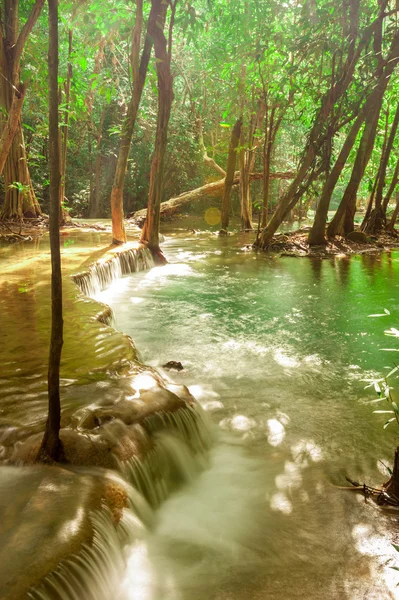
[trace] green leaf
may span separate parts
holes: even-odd
[[[391,422],[396,421],[396,418],[394,417],[390,419],[384,424],[383,428],[386,429],[389,425]]]
[[[399,370],[399,367],[397,366],[386,375],[386,379],[387,379],[393,375],[393,374]]]

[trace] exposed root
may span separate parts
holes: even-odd
[[[334,486],[337,488],[342,490],[359,492],[363,494],[366,500],[370,498],[374,500],[379,506],[387,506],[399,507],[399,498],[389,491],[389,482],[380,488],[376,488],[357,482],[347,477],[345,479],[352,485],[348,486]]]

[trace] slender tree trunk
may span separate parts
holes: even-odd
[[[132,95],[124,122],[120,142],[118,158],[111,195],[112,225],[113,243],[120,244],[126,242],[126,235],[124,225],[123,200],[123,192],[126,172],[132,137],[146,77],[153,44],[153,38],[150,32],[157,28],[158,4],[153,1],[147,25],[147,32],[139,66],[138,59],[142,27],[142,0],[136,0],[136,24],[133,32],[132,47],[132,57],[133,89]]]
[[[229,223],[229,219],[231,200],[231,192],[234,178],[237,155],[237,149],[240,140],[242,123],[242,118],[239,118],[236,122],[233,128],[230,141],[224,189],[222,200],[221,223],[222,230],[227,230]]]
[[[270,179],[271,163],[272,143],[268,138],[264,145],[263,168],[263,200],[261,222],[261,227],[264,228],[267,226],[268,220],[269,205],[270,189]],[[269,138],[269,135],[266,136]]]
[[[378,167],[376,176],[373,184],[366,211],[361,227],[361,230],[364,230],[369,219],[372,210],[378,183],[381,175],[382,163],[385,152],[386,144],[387,146],[388,131],[389,109],[386,112],[385,126],[383,143],[381,151],[381,156]]]
[[[240,171],[240,182],[239,189],[241,213],[241,226],[242,230],[253,229],[252,224],[252,207],[250,201],[250,183],[249,179],[250,171],[250,154],[248,149],[245,149],[245,142],[243,128],[241,131],[241,137],[240,144],[241,148],[239,153]],[[248,140],[248,144],[250,144],[250,140]]]
[[[159,256],[162,261],[159,240],[160,206],[163,198],[165,158],[169,120],[174,97],[173,90],[173,77],[171,73],[171,30],[173,26],[174,13],[176,2],[172,5],[171,24],[169,35],[169,47],[163,30],[165,21],[167,5],[161,0],[152,0],[152,10],[156,10],[156,19],[149,24],[148,32],[152,37],[154,44],[158,84],[158,105],[157,126],[154,152],[152,160],[150,175],[150,184],[146,220],[142,231],[141,242],[146,244],[154,254]]]
[[[327,178],[324,184],[312,227],[308,239],[310,245],[322,245],[326,243],[325,234],[325,229],[331,197],[337,182],[347,161],[349,154],[355,143],[359,131],[364,120],[365,112],[363,109],[353,124],[336,161],[333,168]]]
[[[383,204],[384,213],[386,213],[387,209],[389,203],[393,193],[399,180],[399,159],[398,157],[396,164],[394,172],[391,183],[387,192],[386,196],[384,197]]]
[[[243,230],[249,229],[253,230],[252,221],[252,213],[251,190],[250,184],[251,180],[251,173],[254,167],[256,155],[255,140],[256,131],[261,125],[264,118],[265,110],[265,104],[263,100],[259,100],[256,114],[251,115],[248,140],[248,146],[242,155],[243,148],[240,153],[240,165],[241,173],[240,178],[241,212],[241,225]],[[240,146],[244,146],[243,141]],[[243,180],[245,183],[241,186]]]
[[[343,231],[342,226],[336,225],[335,234],[339,233],[350,234],[354,229],[354,221],[357,204],[357,192],[373,150],[377,130],[380,111],[382,103],[382,96],[381,101],[374,109],[366,119],[365,127],[363,133],[358,152],[352,172],[351,178],[345,191],[342,201],[345,205],[345,198],[347,198],[346,210],[343,220]],[[330,224],[328,232],[330,236],[334,236],[334,224]]]
[[[89,205],[88,218],[99,218],[100,214],[101,186],[101,169],[102,159],[101,148],[103,135],[104,123],[107,111],[106,106],[104,106],[101,114],[100,121],[97,131],[96,138],[96,151],[95,172],[94,183],[91,195],[91,200]]]
[[[53,462],[63,460],[64,456],[62,443],[59,437],[61,414],[59,382],[61,353],[63,344],[62,287],[59,224],[59,204],[61,181],[60,172],[61,168],[59,135],[58,92],[58,0],[48,0],[49,14],[49,50],[48,54],[49,76],[49,141],[50,171],[50,241],[52,270],[51,285],[51,302],[52,310],[51,335],[48,375],[48,388],[49,408],[47,421],[44,435],[37,459],[46,462]]]
[[[365,232],[373,234],[379,233],[386,223],[386,210],[385,203],[383,203],[383,191],[385,186],[386,172],[389,160],[392,150],[399,122],[399,103],[395,113],[394,119],[386,146],[383,153],[378,174],[375,198],[375,208],[365,220],[362,225],[362,228]]]
[[[389,223],[386,228],[391,231],[394,231],[394,227],[399,214],[399,192],[396,192],[396,206],[394,210],[393,214]]]
[[[65,194],[66,174],[67,152],[69,125],[69,115],[71,90],[72,74],[72,65],[71,60],[73,35],[72,30],[69,30],[68,35],[68,56],[67,77],[65,85],[65,90],[64,116],[61,131],[60,141],[61,143],[61,175],[60,198],[60,225],[69,220],[69,216],[64,207]]]

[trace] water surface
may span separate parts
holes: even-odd
[[[114,309],[116,327],[133,336],[145,362],[157,367],[171,360],[182,362],[185,371],[172,373],[173,379],[188,386],[222,432],[208,470],[194,483],[166,502],[159,512],[159,526],[142,543],[131,550],[123,597],[136,600],[201,600],[284,599],[382,599],[399,597],[396,590],[395,553],[390,545],[397,518],[383,515],[357,495],[337,489],[334,485],[346,485],[345,475],[377,485],[389,477],[383,464],[391,464],[396,432],[382,429],[388,415],[372,415],[373,406],[365,403],[375,397],[361,380],[391,369],[395,354],[381,349],[395,348],[394,339],[385,337],[383,331],[399,323],[399,252],[315,261],[242,252],[246,239],[240,235],[221,240],[211,234],[174,231],[163,245],[169,264],[118,281],[99,297]]]

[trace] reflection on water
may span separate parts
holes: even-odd
[[[172,360],[183,362],[184,372],[173,372],[173,379],[188,386],[221,429],[246,444],[247,471],[256,470],[255,480],[246,480],[232,454],[221,470],[213,464],[197,482],[160,507],[158,528],[130,551],[124,598],[139,600],[272,599],[383,599],[399,597],[396,589],[397,575],[390,567],[396,555],[388,540],[392,524],[387,517],[381,517],[361,498],[333,487],[332,483],[345,486],[344,474],[376,484],[389,477],[379,471],[378,460],[390,465],[395,441],[395,430],[383,432],[381,419],[363,402],[371,397],[360,379],[391,368],[391,354],[380,351],[389,345],[382,331],[396,325],[399,313],[399,253],[324,260],[306,260],[242,253],[245,236],[219,240],[204,234],[189,238],[186,233],[171,236],[163,247],[170,263],[166,269],[130,277],[122,294],[111,287],[98,297],[113,306],[117,327],[133,336],[147,363],[158,366]],[[242,507],[229,513],[229,499]],[[372,313],[386,314],[385,318],[367,318]],[[249,510],[247,499],[257,497]],[[233,475],[226,482],[223,471]],[[239,544],[234,545],[237,526]],[[227,442],[220,441],[221,452]]]

